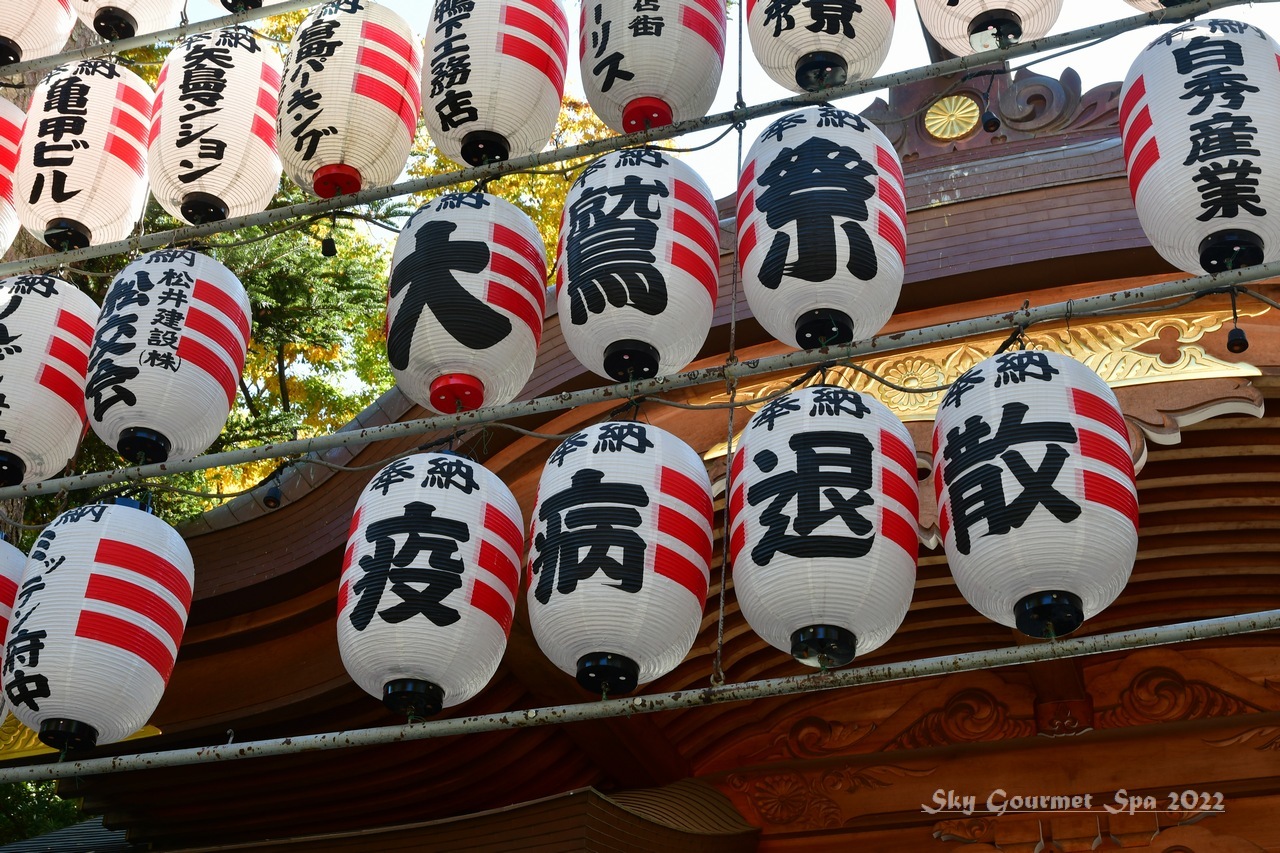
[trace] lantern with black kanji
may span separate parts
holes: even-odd
[[[422,49],[408,22],[388,7],[372,1],[334,0],[316,8],[301,24],[291,42],[280,95],[277,122],[278,139],[284,171],[298,186],[323,198],[392,184],[404,169],[416,131],[419,110]]]
[[[7,631],[4,664],[5,691],[13,714],[54,749],[76,749],[121,741],[143,727],[161,699],[182,640],[192,597],[194,568],[192,557],[182,537],[172,527],[142,509],[122,504],[91,504],[62,512],[41,532],[26,561]]]
[[[67,250],[122,240],[132,232],[144,209],[148,193],[146,144],[149,132],[153,93],[140,76],[109,60],[86,60],[54,69],[36,87],[23,131],[16,174],[18,214],[26,230],[57,250]]]
[[[338,643],[343,663],[355,683],[396,712],[421,718],[465,701],[479,693],[491,679],[505,651],[520,584],[520,568],[524,547],[522,513],[512,493],[498,477],[477,463],[450,453],[420,453],[393,461],[378,472],[360,496],[353,516],[338,592]]]
[[[918,499],[914,444],[905,426],[878,399],[843,388],[823,385],[799,390],[770,400],[748,423],[732,461],[729,545],[737,600],[750,627],[771,645],[812,666],[840,667],[887,642],[905,617],[914,589],[918,541]]]
[[[745,296],[754,315],[768,333],[789,345],[807,349],[865,339],[879,332],[892,314],[902,286],[905,260],[905,194],[901,165],[892,145],[874,125],[854,113],[823,105],[778,117],[758,138],[749,152],[739,180],[737,245]]]
[[[32,60],[56,54],[65,46],[76,21],[76,16],[71,7],[71,0],[7,0],[4,17],[0,22],[0,67],[22,61]]]
[[[545,304],[546,257],[544,244],[535,224],[518,208],[499,197],[480,192],[446,194],[423,205],[408,221],[398,237],[392,260],[389,291],[387,349],[392,372],[400,389],[417,404],[445,413],[507,403],[516,398],[532,373],[542,332]]]
[[[780,86],[796,92],[815,91],[874,76],[888,55],[895,24],[897,0],[861,0],[857,2],[824,2],[778,3],[771,0],[745,0],[747,11],[746,23],[753,53],[769,77]]]
[[[1111,603],[1125,587],[1136,556],[1138,515],[1134,469],[1125,422],[1114,393],[1092,369],[1065,355],[1026,349],[994,355],[967,371],[954,382],[939,408],[933,433],[934,478],[939,524],[949,565],[960,593],[985,617],[1036,638],[1064,637]]]
[[[609,128],[624,134],[702,117],[713,103],[722,73],[726,39],[726,5],[720,0],[650,0],[639,5],[632,0],[598,0],[582,3],[579,52],[581,74],[587,100],[596,114]]]
[[[85,431],[84,389],[90,347],[99,310],[94,301],[71,284],[46,275],[28,274],[0,280],[0,404],[0,437],[0,485],[9,486],[42,481],[59,473],[73,456]]]
[[[625,693],[674,669],[689,651],[699,628],[709,583],[712,519],[710,481],[700,458],[688,445],[664,430],[639,422],[606,422],[589,427],[565,440],[551,455],[543,470],[531,526],[530,575],[527,599],[533,636],[549,659],[590,691],[612,695]]]
[[[282,65],[271,45],[257,37],[248,27],[240,26],[189,35],[169,54],[160,72],[148,151],[151,193],[170,214],[193,225],[265,211],[278,187],[281,174],[275,123]]]
[[[81,21],[104,39],[114,41],[151,33],[177,26],[180,22],[187,0],[70,0]]]
[[[422,114],[433,143],[444,155],[457,162],[476,166],[538,152],[545,147],[555,127],[561,105],[568,62],[569,24],[561,0],[489,0],[483,3],[466,4],[437,0],[428,24],[421,87]]]
[[[919,16],[929,34],[945,49],[957,57],[1004,48],[1017,43],[1037,39],[1046,35],[1057,20],[1063,6],[1063,0],[916,0]]]
[[[89,421],[95,433],[131,463],[150,463],[192,457],[202,453],[218,437],[234,403],[250,339],[250,304],[245,290],[233,273],[215,259],[189,250],[153,251],[130,264],[116,277],[108,291],[96,326],[85,391]]]
[[[694,360],[709,330],[718,290],[719,228],[713,197],[708,187],[689,166],[658,148],[625,149],[603,156],[587,167],[568,193],[562,217],[556,272],[557,302],[562,334],[569,349],[591,371],[619,382],[674,374]]]
[[[14,196],[16,172],[19,155],[19,150],[25,114],[18,106],[0,97],[0,255],[6,253],[16,237],[21,225]]]
[[[27,560],[27,555],[10,543],[0,533],[0,636],[4,636],[7,631],[19,582]],[[9,712],[9,704],[3,689],[0,689],[0,719],[6,718]]]
[[[1157,252],[1172,265],[1191,274],[1213,273],[1280,260],[1280,111],[1275,104],[1275,93],[1280,90],[1279,45],[1256,26],[1228,20],[1203,20],[1177,27],[1145,47],[1130,68],[1120,94],[1120,124],[1130,186],[1140,224]]]

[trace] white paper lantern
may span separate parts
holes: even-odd
[[[392,184],[405,168],[416,130],[420,104],[421,47],[409,24],[391,9],[370,0],[335,0],[317,8],[304,20],[291,41],[278,107],[277,130],[284,170],[297,185],[324,198]]]
[[[377,473],[356,504],[338,592],[338,644],[345,668],[359,686],[397,712],[426,717],[465,701],[479,693],[493,676],[505,650],[518,593],[523,552],[523,517],[514,496],[498,477],[479,464],[453,454],[421,453],[394,461]]]
[[[878,333],[891,316],[902,287],[905,259],[905,192],[900,161],[890,142],[876,127],[856,114],[825,105],[782,116],[760,135],[748,153],[738,185],[738,256],[743,276],[744,293],[757,320],[775,339],[805,349],[863,339]]]
[[[1064,0],[915,0],[920,18],[931,36],[945,49],[957,57],[1006,47],[1011,44],[1037,39],[1047,35],[1061,12]]]
[[[769,77],[780,86],[796,92],[815,91],[874,76],[888,55],[895,24],[897,0],[861,0],[857,2],[830,3],[826,2],[778,3],[767,0],[747,0],[746,23],[753,53]]]
[[[281,79],[281,63],[271,45],[258,39],[248,27],[240,26],[188,36],[168,56],[160,72],[148,148],[151,193],[172,216],[194,224],[247,215],[265,210],[278,188],[282,169],[277,149],[275,120]]]
[[[744,617],[753,630],[771,645],[812,666],[841,666],[887,642],[905,617],[913,594],[918,546],[918,499],[914,445],[906,427],[879,400],[841,387],[814,386],[772,399],[753,417],[744,431],[732,465],[730,507],[730,549],[735,593]]]
[[[191,555],[182,537],[171,526],[142,510],[122,505],[93,504],[63,512],[41,533],[25,565],[5,640],[4,685],[12,713],[51,747],[74,749],[118,742],[142,728],[161,699],[181,643],[192,598],[194,569]]]
[[[27,556],[20,550],[0,537],[0,637],[7,631],[21,575],[25,567]],[[9,703],[3,689],[0,689],[0,720],[5,719],[9,712]],[[4,677],[0,676],[0,684]]]
[[[535,224],[520,209],[498,197],[480,192],[446,194],[425,204],[409,219],[397,240],[391,267],[388,309],[388,356],[397,384],[412,401],[444,414],[514,401],[533,371],[543,326],[546,273],[545,246]]]
[[[28,231],[55,249],[66,250],[123,240],[131,233],[143,211],[148,194],[146,157],[153,93],[142,79],[122,66],[108,60],[88,60],[55,68],[35,89],[21,141],[17,171],[17,198],[19,217]]]
[[[25,114],[18,106],[0,97],[0,256],[7,252],[16,236],[21,224],[18,216],[15,197],[15,182],[21,137]]]
[[[96,31],[102,37],[110,42],[156,32],[178,26],[187,0],[72,0],[76,13],[85,26]]]
[[[424,120],[436,148],[456,162],[478,165],[542,151],[554,129],[561,105],[568,62],[569,27],[561,0],[488,0],[479,4],[436,1],[427,34],[421,92]]]
[[[622,134],[702,117],[713,104],[723,69],[726,33],[725,4],[720,0],[653,0],[639,5],[632,0],[588,0],[582,3],[579,52],[581,75],[587,99],[594,112],[608,127]]]
[[[1183,2],[1189,2],[1189,0],[1123,0],[1130,6],[1144,12],[1162,12]]]
[[[1227,20],[1205,20],[1175,28],[1146,47],[1131,66],[1121,91],[1120,120],[1131,191],[1142,228],[1159,254],[1172,265],[1195,275],[1280,260],[1280,112],[1275,99],[1280,90],[1279,45],[1255,26]]]
[[[661,429],[638,422],[607,422],[590,427],[564,441],[551,455],[542,474],[531,529],[529,588],[527,598],[531,626],[537,643],[550,660],[589,690],[618,696],[673,670],[689,651],[698,632],[709,582],[712,520],[710,481],[701,460],[687,444]]]
[[[1111,603],[1124,588],[1136,557],[1138,506],[1126,425],[1114,394],[1093,370],[1065,355],[1028,350],[1002,353],[982,361],[955,381],[939,408],[933,434],[934,478],[939,522],[948,562],[961,595],[987,618],[1037,637],[1064,636]]]
[[[686,164],[659,149],[625,149],[601,157],[589,165],[567,194],[563,213],[556,276],[557,304],[565,343],[582,364],[599,375],[619,381],[674,374],[689,364],[696,356],[708,332],[718,290],[719,228],[712,194],[700,177]]]
[[[0,485],[8,486],[42,481],[59,473],[73,456],[86,428],[84,398],[87,362],[99,306],[70,283],[45,275],[27,275],[0,280],[0,403]]]
[[[153,251],[127,266],[112,282],[96,326],[85,391],[89,421],[96,435],[131,462],[141,459],[148,463],[192,457],[202,453],[217,438],[234,403],[251,335],[248,295],[235,275],[215,259],[190,250]]]
[[[0,67],[22,61],[28,61],[56,54],[65,46],[77,18],[71,7],[71,0],[8,0],[5,5],[5,13],[0,23]]]

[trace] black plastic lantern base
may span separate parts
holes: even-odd
[[[444,698],[443,688],[433,683],[416,679],[398,679],[385,683],[383,690],[383,704],[394,713],[408,717],[424,718],[436,715],[442,710]]]
[[[826,668],[836,668],[845,666],[854,660],[856,649],[856,636],[853,632],[837,626],[825,625],[813,625],[795,631],[791,636],[791,654],[799,662],[810,666]]]
[[[20,46],[15,42],[0,35],[0,66],[4,66],[21,61],[22,52]]]
[[[840,55],[832,52],[818,51],[803,55],[797,62],[795,77],[797,84],[805,91],[814,92],[841,85],[847,81],[848,71],[846,62]]]
[[[139,464],[153,464],[167,461],[172,444],[163,434],[147,428],[136,427],[123,430],[117,442],[117,450],[128,462]]]
[[[262,6],[262,0],[221,0],[221,4],[231,13],[237,13],[245,11],[257,9]]]
[[[1084,618],[1082,601],[1076,594],[1063,591],[1046,591],[1025,596],[1014,607],[1015,623],[1018,630],[1028,636],[1040,639],[1052,639],[1067,636],[1083,625]]]
[[[825,346],[846,344],[853,341],[854,324],[847,314],[835,309],[815,309],[800,316],[796,321],[796,337],[799,346],[804,349],[812,349]]]
[[[576,680],[585,689],[595,694],[613,696],[624,695],[634,690],[638,685],[639,667],[636,662],[624,656],[605,652],[585,654],[578,660]]]
[[[503,135],[490,131],[474,131],[464,136],[461,148],[462,157],[470,166],[480,166],[492,163],[506,161],[509,157],[509,144]]]
[[[992,9],[976,16],[972,21],[969,28],[969,41],[975,52],[1006,48],[1019,42],[1023,33],[1022,21],[1014,11],[1003,9]]]
[[[41,724],[38,736],[43,743],[55,749],[71,751],[90,749],[97,745],[98,732],[94,727],[78,721],[66,719],[49,719]]]
[[[626,339],[613,342],[607,346],[604,352],[603,366],[606,373],[612,378],[620,382],[656,377],[659,366],[660,355],[657,349],[643,341]]]
[[[94,18],[94,29],[103,38],[109,41],[115,41],[134,37],[137,33],[137,23],[135,18],[126,11],[110,6],[101,9]]]
[[[20,485],[25,475],[26,464],[18,455],[8,452],[0,452],[0,486],[13,486]]]
[[[213,195],[200,192],[193,192],[186,195],[183,199],[180,208],[183,217],[192,224],[200,224],[223,221],[229,216],[229,209],[225,202]]]
[[[85,248],[90,245],[91,233],[89,229],[78,221],[63,218],[52,220],[47,224],[43,239],[46,244],[58,251],[66,251]]]
[[[1264,243],[1261,238],[1249,231],[1231,229],[1217,232],[1206,237],[1199,246],[1200,264],[1209,274],[1261,264],[1264,259]]]

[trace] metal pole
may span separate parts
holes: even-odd
[[[0,783],[40,780],[178,766],[391,743],[608,718],[823,691],[1075,657],[1280,629],[1280,609],[1255,613],[1048,642],[844,670],[593,702],[496,713],[402,725],[170,751],[1,768]]]

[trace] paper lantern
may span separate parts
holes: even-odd
[[[558,118],[567,70],[569,33],[567,20],[561,0],[488,0],[479,4],[436,1],[426,40],[427,67],[423,71],[421,86],[424,122],[437,149],[456,162],[480,165],[540,151],[547,144]]]
[[[719,229],[713,197],[708,187],[689,166],[659,149],[625,149],[601,157],[589,165],[567,194],[563,215],[556,275],[557,303],[565,344],[589,370],[619,382],[674,373],[688,365],[696,356],[708,332],[718,290]]]
[[[6,632],[10,620],[19,582],[26,563],[27,558],[24,553],[0,536],[0,637]],[[0,719],[5,719],[9,712],[9,704],[4,691],[0,689]]]
[[[1112,602],[1125,586],[1136,556],[1138,508],[1127,429],[1114,394],[1095,372],[1068,356],[1027,349],[999,354],[980,362],[954,382],[938,410],[933,433],[934,477],[939,523],[949,565],[961,595],[985,617],[1037,637],[1065,636]]]
[[[807,349],[867,338],[880,331],[893,313],[903,283],[905,258],[905,194],[901,164],[890,142],[876,127],[856,114],[825,105],[782,116],[763,132],[750,149],[739,180],[737,245],[745,295],[753,313],[767,332],[787,344]]]
[[[18,216],[14,192],[14,184],[19,156],[19,150],[25,114],[20,108],[11,102],[0,98],[0,256],[7,252],[17,235],[21,224]]]
[[[1147,46],[1131,66],[1121,91],[1120,120],[1130,187],[1141,226],[1158,253],[1173,266],[1195,275],[1280,260],[1280,113],[1274,98],[1280,90],[1279,45],[1255,26],[1227,20],[1205,20],[1175,28]]]
[[[1012,44],[1041,38],[1049,32],[1061,12],[1064,0],[916,0],[919,16],[929,34],[945,49],[956,56],[963,56],[1007,47]]]
[[[639,5],[632,0],[598,0],[582,3],[579,50],[581,75],[587,99],[594,112],[607,126],[622,134],[702,117],[714,102],[723,68],[726,32],[725,4],[720,0],[653,0]]]
[[[178,26],[187,0],[69,0],[74,4],[76,13],[83,23],[109,42],[152,33]]]
[[[233,273],[213,258],[187,250],[152,251],[126,267],[111,283],[96,327],[85,392],[90,423],[96,434],[130,462],[156,462],[199,455],[217,438],[234,403],[250,339],[250,304],[245,290]]]
[[[535,224],[520,209],[498,197],[480,192],[446,194],[424,205],[409,219],[396,242],[390,274],[387,347],[392,371],[401,390],[416,403],[445,414],[513,401],[532,373],[543,328],[546,270],[545,246]]]
[[[397,712],[425,717],[472,698],[490,681],[505,651],[520,583],[520,565],[523,555],[523,517],[514,496],[499,478],[477,463],[448,453],[421,453],[396,460],[379,471],[357,501],[344,560],[338,596],[338,644],[344,665],[356,684]]]
[[[23,131],[16,175],[18,211],[23,225],[36,237],[59,251],[124,240],[132,232],[143,211],[148,194],[146,152],[153,94],[147,84],[133,72],[109,60],[88,60],[56,68],[36,87]]]
[[[918,546],[918,501],[914,444],[905,426],[879,400],[841,387],[814,386],[772,399],[749,421],[731,465],[730,542],[734,587],[741,611],[752,629],[771,645],[812,666],[841,666],[887,642],[905,617],[913,594]]]
[[[874,76],[888,55],[895,24],[897,0],[865,0],[835,3],[817,1],[780,3],[769,0],[746,0],[747,10],[746,24],[753,53],[769,77],[780,86],[796,92],[815,91]]]
[[[1190,0],[1123,0],[1130,6],[1144,12],[1164,12],[1170,8],[1192,1]]]
[[[277,128],[284,171],[299,186],[324,198],[392,184],[405,168],[416,130],[420,104],[419,84],[422,56],[420,44],[407,22],[388,7],[368,0],[359,3],[329,2],[315,9],[304,21],[292,38],[280,96]]]
[[[74,454],[86,428],[84,398],[87,362],[99,306],[73,285],[50,276],[29,274],[0,280],[0,404],[0,486],[38,482],[58,474]]]
[[[237,13],[261,8],[262,4],[262,0],[207,0],[213,5],[225,11],[225,13]]]
[[[77,18],[70,5],[71,0],[7,0],[4,18],[0,22],[0,67],[26,60],[32,60],[56,54],[65,46]]]
[[[136,732],[147,722],[161,698],[179,650],[191,603],[194,571],[192,557],[182,537],[166,523],[140,509],[122,505],[93,504],[62,512],[40,535],[26,563],[5,638],[4,685],[12,713],[51,747],[73,749],[117,742]]]
[[[575,676],[581,686],[598,693],[623,694],[674,669],[689,651],[698,632],[709,583],[712,519],[710,481],[701,460],[689,446],[661,429],[638,422],[608,422],[592,426],[570,437],[552,453],[542,473],[531,529],[530,576],[527,598],[531,626],[538,645],[557,667]]]
[[[275,121],[281,76],[281,62],[270,45],[259,40],[248,27],[239,26],[187,36],[168,56],[160,72],[148,147],[148,161],[152,194],[171,215],[195,225],[265,211],[278,187],[282,169],[277,151]]]

